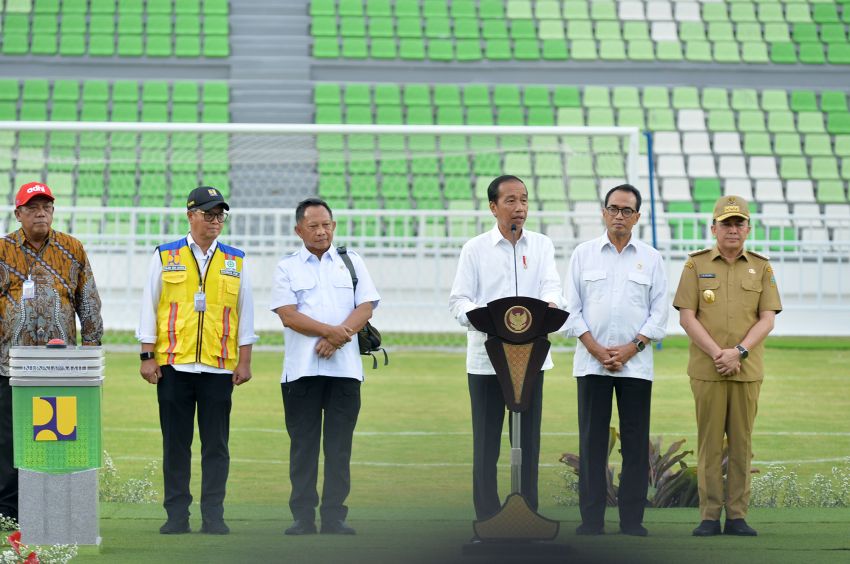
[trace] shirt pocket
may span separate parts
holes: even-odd
[[[581,277],[586,291],[587,301],[593,303],[600,303],[606,300],[608,293],[608,285],[607,272],[603,270],[590,270],[582,273]]]
[[[335,303],[338,308],[348,311],[354,310],[354,292],[353,281],[348,270],[346,269],[339,272],[333,277],[332,282],[333,286]]]
[[[307,273],[302,273],[297,275],[293,275],[290,280],[290,286],[291,290],[295,295],[299,309],[304,306],[314,306],[317,297],[314,290],[317,283],[315,277]]]
[[[185,284],[188,276],[186,271],[163,271],[161,278],[163,285],[163,291],[168,293],[170,302],[178,302],[183,300],[176,299],[176,297],[181,295],[181,291],[179,287]],[[185,293],[185,288],[182,292]]]
[[[749,278],[742,279],[742,300],[744,307],[755,310],[758,306],[763,288],[761,279]]]
[[[235,307],[237,306],[241,280],[231,276],[222,276],[220,280],[220,300],[223,305],[230,307]]]
[[[635,272],[628,272],[628,281],[626,290],[628,298],[631,304],[648,308],[651,284],[651,279],[647,275]]]
[[[720,285],[720,280],[717,278],[701,278],[698,280],[699,296],[698,296],[700,309],[711,308],[717,305],[720,299],[719,291]]]

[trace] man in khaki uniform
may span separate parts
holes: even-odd
[[[691,339],[688,372],[695,401],[698,430],[698,483],[700,502],[701,523],[693,532],[694,536],[711,536],[720,534],[720,509],[726,508],[725,534],[752,536],[758,534],[745,522],[750,496],[751,437],[763,372],[763,341],[773,328],[776,314],[782,310],[774,273],[766,257],[743,248],[750,229],[748,203],[738,196],[723,196],[715,205],[711,230],[717,241],[716,246],[691,253],[685,265],[673,304],[680,313],[680,324]],[[728,439],[728,470],[725,492],[721,467],[724,436]]]

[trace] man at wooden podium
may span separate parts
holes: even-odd
[[[485,520],[499,512],[501,505],[497,483],[497,470],[506,405],[501,388],[485,348],[486,335],[473,329],[467,317],[467,312],[484,306],[496,299],[518,295],[547,301],[551,307],[559,307],[563,300],[561,281],[556,267],[553,242],[544,235],[524,229],[528,213],[528,192],[522,180],[513,175],[503,175],[493,180],[488,188],[489,209],[496,219],[496,225],[490,230],[471,239],[463,246],[449,301],[451,314],[463,326],[468,328],[467,368],[473,427],[473,498],[477,520]],[[543,375],[541,371],[530,407],[526,410],[521,432],[523,452],[521,474],[521,492],[534,510],[538,508],[538,464],[540,445],[540,430],[543,396]],[[542,370],[550,369],[554,366],[548,354]]]

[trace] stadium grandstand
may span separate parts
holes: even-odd
[[[564,274],[572,247],[601,231],[599,197],[615,184],[630,180],[646,195],[640,235],[664,251],[672,281],[677,280],[685,252],[709,243],[708,214],[718,196],[735,193],[751,200],[755,215],[751,247],[772,255],[787,306],[778,333],[844,334],[850,301],[850,107],[850,0],[0,0],[0,164],[3,229],[15,228],[10,206],[17,185],[42,180],[60,197],[56,223],[92,245],[96,275],[116,313],[106,319],[109,327],[127,329],[135,324],[141,272],[154,245],[181,231],[180,212],[190,189],[203,183],[221,188],[235,209],[228,235],[259,257],[256,280],[262,306],[276,256],[296,247],[290,210],[303,198],[315,194],[329,201],[339,220],[337,238],[370,256],[385,303],[376,315],[383,329],[418,331],[456,330],[446,311],[446,297],[462,241],[489,226],[485,188],[492,178],[505,172],[525,178],[530,193],[532,224],[555,239]],[[316,124],[315,131],[263,131],[251,124]],[[262,317],[257,327],[277,328],[277,319]],[[510,133],[485,133],[491,126],[511,126]]]

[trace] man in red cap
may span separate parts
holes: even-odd
[[[77,239],[52,229],[54,197],[48,186],[37,181],[22,185],[15,198],[15,216],[22,228],[0,238],[0,366],[0,514],[18,520],[18,475],[13,463],[12,418],[12,395],[9,383],[9,350],[11,346],[45,345],[51,339],[60,339],[70,345],[77,344],[76,317],[80,319],[82,345],[95,346],[101,344],[103,325],[100,313],[101,304],[90,265],[82,245]]]

